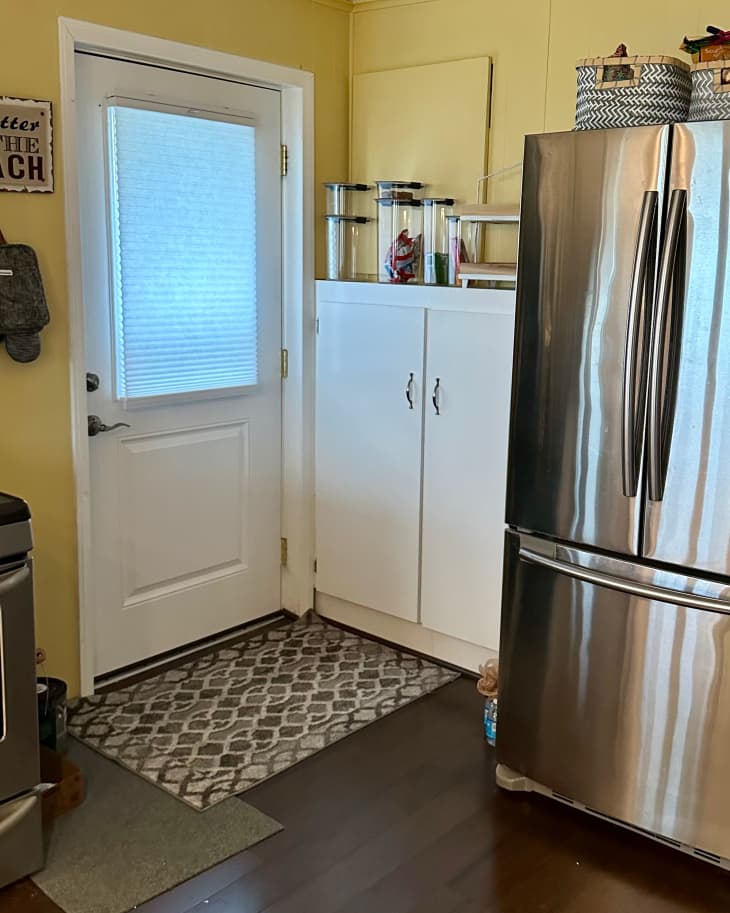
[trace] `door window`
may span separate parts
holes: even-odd
[[[173,109],[154,109],[115,103],[106,106],[109,153],[109,191],[116,399],[142,401],[230,392],[257,384],[257,328],[255,126],[245,122]]]

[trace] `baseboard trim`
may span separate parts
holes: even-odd
[[[480,664],[497,655],[494,651],[428,629],[418,624],[322,593],[315,592],[315,609],[322,617],[345,628],[365,635],[379,641],[417,655],[436,660],[448,667],[471,676],[478,675]]]

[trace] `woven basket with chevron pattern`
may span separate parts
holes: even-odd
[[[692,90],[689,114],[690,121],[730,119],[730,60],[718,60],[697,63],[691,67]]]
[[[685,121],[688,117],[692,84],[689,65],[675,58],[663,56],[591,58],[578,61],[578,80],[575,130],[581,130],[636,126]],[[629,77],[616,79],[616,75]]]

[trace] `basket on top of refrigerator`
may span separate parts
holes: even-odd
[[[690,66],[677,58],[665,56],[630,56],[622,43],[610,57],[585,58],[578,62],[577,100],[575,130],[581,130],[648,125],[686,121],[688,116],[691,92]]]
[[[688,119],[692,121],[720,120],[730,119],[730,31],[725,31],[713,26],[707,26],[707,35],[694,38],[685,38],[680,49],[692,55],[691,78],[692,84],[690,105]]]

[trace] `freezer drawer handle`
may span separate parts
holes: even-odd
[[[521,547],[519,553],[521,559],[530,563],[543,566],[562,574],[594,584],[648,599],[691,608],[730,614],[730,603],[716,599],[644,584],[624,578],[614,576],[573,564],[561,561]]]
[[[673,419],[680,344],[684,288],[684,245],[687,190],[675,189],[671,193],[667,223],[667,230],[659,270],[649,372],[648,467],[649,499],[658,502],[663,498]],[[669,335],[669,351],[665,351]]]
[[[6,835],[26,817],[34,807],[38,799],[36,795],[32,795],[13,804],[12,810],[4,817],[5,812],[0,811],[0,837]]]
[[[622,464],[623,492],[626,497],[635,497],[637,493],[642,441],[640,431],[645,423],[646,379],[646,366],[649,320],[645,318],[641,340],[640,335],[643,302],[654,302],[654,254],[656,242],[658,191],[645,191],[643,198],[636,243],[630,293],[625,345],[622,402]],[[639,387],[637,392],[637,376]]]

